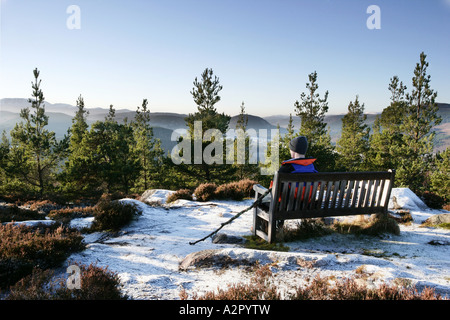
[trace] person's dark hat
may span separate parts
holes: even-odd
[[[303,155],[306,154],[306,153],[308,146],[307,138],[305,136],[301,136],[295,138],[290,141],[289,146],[290,150]]]

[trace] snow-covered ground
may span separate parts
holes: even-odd
[[[133,299],[178,299],[181,289],[200,295],[204,292],[226,287],[230,283],[247,281],[251,278],[245,267],[216,268],[197,268],[180,271],[179,264],[188,254],[207,249],[221,249],[221,253],[232,258],[271,264],[273,279],[284,292],[288,292],[296,286],[318,275],[340,278],[358,275],[369,285],[376,285],[384,282],[416,285],[419,290],[425,286],[432,287],[439,293],[450,297],[450,231],[438,228],[419,227],[431,215],[448,212],[428,209],[419,198],[408,189],[393,189],[392,196],[396,196],[398,205],[411,211],[414,221],[410,226],[400,225],[401,235],[363,236],[334,234],[303,241],[284,243],[291,249],[287,252],[266,251],[246,249],[237,244],[213,244],[210,238],[195,245],[188,244],[209,234],[234,215],[251,204],[253,200],[200,202],[180,200],[166,206],[150,206],[136,200],[124,199],[120,201],[134,203],[142,210],[142,215],[115,235],[101,233],[85,234],[86,250],[72,255],[67,262],[76,261],[86,264],[95,263],[99,266],[107,266],[111,270],[118,273],[123,284],[123,292]],[[249,211],[221,230],[224,234],[237,236],[250,235],[253,214]],[[170,190],[156,190],[149,200],[163,203]],[[73,220],[73,226],[93,222],[90,218]]]

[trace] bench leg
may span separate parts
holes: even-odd
[[[252,232],[253,236],[256,236],[257,226],[257,208],[255,208],[257,207],[253,208],[253,227]]]
[[[276,240],[276,220],[274,219],[272,213],[269,217],[268,230],[268,242],[271,243],[275,242]]]

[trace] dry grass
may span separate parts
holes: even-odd
[[[343,234],[354,234],[377,235],[385,233],[391,233],[396,235],[400,235],[400,229],[396,221],[391,217],[383,215],[373,215],[369,218],[359,217],[350,222],[335,221],[330,225],[326,225],[322,218],[312,219],[302,219],[294,223],[294,228],[291,223],[289,227],[283,226],[283,231],[279,240],[287,242],[310,239],[310,238],[319,237],[331,234],[335,232]]]
[[[400,235],[400,229],[397,223],[394,219],[387,215],[381,214],[373,215],[368,219],[364,218],[357,219],[353,222],[349,223],[341,222],[336,222],[331,226],[336,232],[344,234],[357,234],[374,235],[378,235],[384,233],[391,233],[396,235]]]

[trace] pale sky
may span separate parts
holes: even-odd
[[[398,75],[410,91],[414,68],[422,51],[426,52],[431,78],[431,87],[438,92],[437,102],[450,103],[450,0],[173,0],[69,0],[1,0],[0,98],[28,98],[31,94],[32,70],[37,67],[41,72],[42,87],[46,100],[52,103],[68,103],[74,105],[79,95],[83,96],[87,107],[107,107],[112,103],[117,109],[126,108],[135,110],[144,98],[148,99],[150,111],[187,113],[197,111],[191,95],[194,78],[199,76],[205,68],[212,68],[223,86],[217,110],[232,115],[239,113],[241,102],[245,103],[247,113],[263,116],[294,113],[294,103],[306,89],[309,74],[317,70],[320,95],[329,90],[329,114],[346,113],[348,104],[357,94],[368,112],[381,112],[389,103],[388,84],[394,75]],[[369,5],[376,5],[380,10],[379,20],[372,20],[374,11],[367,12]],[[380,29],[368,29],[367,20],[379,23]],[[80,14],[67,9],[76,4]]]

